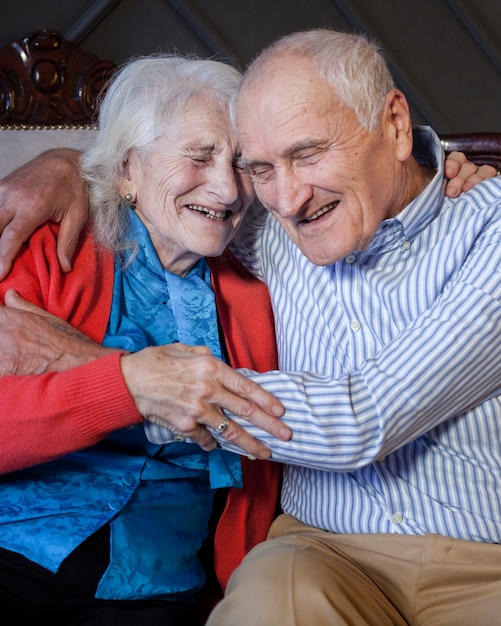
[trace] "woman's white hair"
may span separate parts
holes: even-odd
[[[314,29],[284,36],[265,49],[251,64],[245,73],[241,88],[249,81],[259,80],[259,74],[271,63],[279,63],[281,58],[295,55],[310,59],[318,74],[332,86],[342,103],[354,111],[360,124],[370,132],[377,128],[387,94],[395,86],[381,48],[378,43],[362,35],[350,34],[324,29]],[[232,103],[232,118],[234,121],[234,106],[238,93]]]
[[[133,150],[146,164],[152,142],[165,134],[180,115],[190,100],[201,98],[206,106],[227,109],[242,76],[237,70],[221,62],[169,54],[157,54],[135,58],[128,62],[112,78],[99,108],[99,128],[95,144],[82,157],[82,172],[89,184],[90,209],[97,241],[115,253],[120,247],[120,239],[126,220],[126,204],[119,194],[118,187],[124,176],[128,155]]]

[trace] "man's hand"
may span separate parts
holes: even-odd
[[[87,220],[88,214],[88,202],[87,185],[81,178],[79,166],[80,153],[70,149],[54,149],[40,155],[0,181],[0,281],[6,276],[19,249],[36,228],[48,220],[62,224],[58,235],[57,252],[62,271],[71,271],[71,263],[80,233]]]
[[[198,346],[192,347],[177,343],[172,345],[148,348],[137,353],[121,356],[121,366],[125,381],[140,413],[147,419],[195,441],[205,450],[212,450],[217,445],[207,428],[216,429],[224,419],[223,409],[227,409],[281,439],[288,440],[291,436],[290,430],[278,419],[284,412],[282,404],[273,396],[211,355],[207,348]],[[223,435],[246,452],[258,458],[269,458],[270,452],[268,448],[256,440],[232,420]]]
[[[112,351],[95,343],[63,320],[26,301],[13,290],[8,290],[5,295],[5,306],[0,306],[0,375],[27,375],[61,371],[87,363]]]
[[[448,156],[445,162],[445,176],[450,179],[446,186],[445,192],[448,197],[458,197],[463,191],[467,191],[483,180],[497,175],[497,173],[494,167],[486,165],[480,167],[468,161],[462,152],[451,152]]]

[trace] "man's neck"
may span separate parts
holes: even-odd
[[[394,217],[413,201],[426,187],[431,182],[437,171],[427,166],[419,165],[412,156],[403,166],[402,177],[402,188],[403,192],[399,200],[395,205],[394,210],[390,217]]]

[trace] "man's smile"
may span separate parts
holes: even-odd
[[[337,207],[339,203],[339,200],[336,201],[328,204],[323,207],[317,211],[311,216],[310,217],[303,220],[303,222],[309,223],[314,221]]]

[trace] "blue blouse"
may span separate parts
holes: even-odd
[[[241,474],[239,456],[219,450],[207,453],[194,443],[174,442],[163,446],[149,443],[142,425],[115,432],[97,445],[49,463],[0,477],[0,546],[18,552],[54,572],[71,552],[102,525],[109,522],[111,531],[110,563],[99,584],[95,597],[104,599],[178,598],[191,594],[202,586],[205,578],[197,556],[206,535],[215,488],[241,485]],[[190,344],[207,345],[215,356],[221,357],[214,297],[210,285],[210,274],[205,260],[200,260],[185,278],[169,273],[160,263],[146,229],[132,210],[126,240],[139,244],[116,256],[113,301],[104,345],[136,351],[145,347],[181,341]]]

